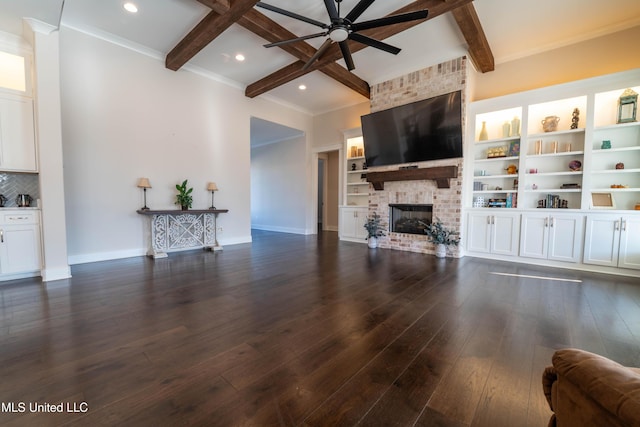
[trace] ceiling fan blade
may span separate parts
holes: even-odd
[[[269,48],[272,47],[281,46],[287,44],[305,40],[322,36],[326,36],[328,32],[322,32],[320,33],[312,34],[291,39],[279,41],[267,44],[263,46]]]
[[[307,23],[326,29],[329,27],[328,25],[319,21],[288,11],[275,6],[270,5],[260,1],[256,2],[256,6],[278,13]]]
[[[386,43],[371,38],[358,33],[350,33],[349,38],[350,39],[355,41],[387,52],[396,55],[401,51],[401,49],[390,45]]]
[[[334,0],[324,0],[325,5],[328,13],[332,21],[337,20],[339,19],[339,15],[338,11],[334,2]]]
[[[317,59],[321,57],[324,53],[330,46],[332,42],[331,38],[327,38],[327,39],[316,52],[303,67],[301,71],[306,71]]]
[[[346,40],[339,43],[340,48],[344,59],[346,64],[349,71],[351,71],[355,69],[355,67],[350,50],[348,44]]]
[[[394,15],[372,20],[353,24],[349,27],[353,31],[359,31],[390,25],[422,19],[426,19],[429,11],[425,10],[402,14]]]
[[[375,0],[361,0],[344,18],[346,21],[353,22],[359,17],[360,17],[365,10],[372,5]]]

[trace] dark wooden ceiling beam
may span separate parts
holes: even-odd
[[[274,42],[296,38],[297,36],[255,9],[251,9],[242,17],[238,20],[238,24],[259,36],[269,42]],[[358,93],[364,96],[368,99],[370,96],[370,87],[368,83],[338,64],[334,62],[322,68],[320,71]],[[293,64],[287,71],[292,75],[303,75],[307,73],[301,71],[302,67],[315,53],[317,49],[302,40],[301,42],[286,44],[279,47],[298,59],[300,61]]]
[[[495,67],[494,57],[474,6],[471,2],[451,11],[468,45],[468,49],[469,55],[476,69],[483,73],[494,71]]]
[[[332,46],[319,60],[304,72],[294,63],[279,70],[262,79],[247,86],[245,91],[245,95],[252,98],[258,96],[295,79],[305,74],[315,70],[322,70],[342,57],[341,51],[338,46]],[[427,20],[432,19],[445,13],[470,3],[473,0],[418,0],[392,13],[392,15],[426,9],[430,10]],[[383,40],[425,21],[415,21],[383,27],[361,32],[371,37],[379,40]],[[351,41],[349,43],[352,53],[365,48],[367,46]]]
[[[171,52],[167,55],[165,63],[166,67],[172,70],[176,71],[197,54],[201,50],[250,10],[259,0],[234,0],[226,11],[222,13],[213,10],[185,36]],[[216,9],[220,10],[224,9],[225,0],[203,0],[202,3],[209,6],[213,5]]]
[[[230,0],[197,0],[202,4],[210,8],[217,13],[221,15],[229,11],[231,7]]]

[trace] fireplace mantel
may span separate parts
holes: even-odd
[[[438,188],[450,188],[449,179],[458,177],[458,166],[441,166],[440,167],[405,169],[377,172],[367,172],[367,181],[372,183],[375,190],[384,190],[384,182],[391,181],[433,180],[436,182]]]

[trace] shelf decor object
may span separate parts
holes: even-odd
[[[591,209],[616,209],[616,204],[612,194],[610,193],[591,193]]]
[[[146,198],[146,192],[147,188],[152,188],[150,182],[148,178],[140,178],[138,182],[137,187],[143,189],[144,197],[144,206],[140,209],[143,210],[149,210],[149,207],[147,207]]]
[[[214,210],[216,209],[214,205],[214,195],[215,191],[218,191],[218,188],[215,182],[209,182],[207,186],[207,190],[211,192],[212,198],[212,204],[210,208],[208,209],[212,209]]]
[[[637,93],[631,89],[626,89],[620,97],[618,101],[618,109],[617,124],[635,122],[636,120],[638,97],[638,93]]]

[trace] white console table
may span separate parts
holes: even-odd
[[[219,251],[223,249],[217,240],[217,228],[216,224],[218,214],[229,212],[225,209],[185,210],[147,210],[139,209],[136,213],[151,217],[150,226],[150,245],[148,255],[155,259],[167,257],[169,252],[178,250],[201,247],[208,250]]]

